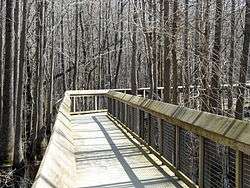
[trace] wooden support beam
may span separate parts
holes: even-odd
[[[98,110],[98,96],[94,96],[95,110]]]

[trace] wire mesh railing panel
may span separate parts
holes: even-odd
[[[146,141],[149,145],[150,143],[150,139],[149,141],[150,135],[150,120],[151,122],[150,118],[151,120],[151,116],[150,114],[145,112],[144,115],[143,125],[144,127],[144,141]]]
[[[115,101],[115,110],[116,108],[115,114],[116,118],[120,119],[119,118],[119,101]]]
[[[120,107],[120,113],[121,111],[120,116],[121,116],[120,119],[123,124],[125,123],[125,104],[121,102]]]
[[[176,151],[175,147],[176,143],[175,141],[176,135],[176,130],[175,126],[172,125],[164,121],[162,121],[162,140],[163,144],[162,145],[163,155],[168,161],[174,165],[175,165],[175,156]]]
[[[112,106],[113,112],[112,113],[115,118],[116,116],[116,100],[113,99],[112,102]]]
[[[159,134],[158,123],[158,119],[156,117],[152,116],[151,115],[150,128],[151,126],[150,131],[150,145],[157,151],[159,151]]]
[[[123,113],[122,108],[122,102],[119,102],[119,118],[122,123],[122,118],[123,114],[121,113]]]
[[[133,124],[132,119],[132,107],[128,106],[127,109],[127,115],[128,119],[127,117],[128,122],[128,126],[131,131],[132,129],[132,122]]]
[[[224,182],[223,171],[225,171],[225,165],[223,165],[224,161],[223,157],[225,154],[224,149],[225,151],[225,147],[212,141],[208,139],[205,139],[204,142],[204,186],[207,187],[224,187]]]
[[[198,175],[199,171],[198,167],[199,161],[199,141],[198,136],[195,135],[183,129],[180,129],[179,142],[179,167],[178,165],[179,170],[185,174],[188,177],[195,183],[198,183]]]
[[[111,115],[112,113],[112,99],[110,98],[108,98],[108,111]]]
[[[228,176],[228,183],[230,188],[232,188],[236,187],[236,168],[235,170],[236,164],[236,151],[230,148],[228,150],[228,161],[229,159],[228,163],[229,167],[228,171],[229,169]]]
[[[101,110],[103,109],[107,109],[108,103],[107,105],[108,102],[106,97],[104,96],[97,96],[98,99],[99,97],[99,103],[97,108]]]
[[[144,122],[144,111],[140,110],[139,111],[139,135],[144,141],[145,137],[145,133]]]
[[[250,156],[245,154],[244,153],[242,158],[243,168],[243,174],[242,172],[243,177],[242,180],[243,188],[250,188]]]

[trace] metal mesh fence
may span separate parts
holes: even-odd
[[[150,128],[151,126],[150,131],[150,145],[157,151],[159,151],[159,136],[158,121],[156,117],[152,116],[151,115]]]
[[[127,109],[127,116],[128,126],[131,131],[132,129],[132,111],[130,106],[128,106]]]
[[[236,162],[236,151],[230,148],[228,150],[228,158],[229,156],[228,161],[229,159],[228,163],[229,167],[228,171],[229,169],[228,176],[228,183],[230,188],[232,188],[236,187],[235,181],[236,179],[235,180],[236,174],[236,168],[235,170]]]
[[[123,124],[125,123],[125,104],[121,102],[120,106],[120,110],[121,114],[120,115],[120,119]]]
[[[151,116],[150,114],[145,112],[144,115],[143,120],[144,118],[143,122],[144,132],[143,130],[144,134],[144,139],[143,137],[144,141],[146,141],[149,145],[150,143],[150,139],[149,141],[150,134],[149,136],[150,132],[150,122]]]
[[[145,135],[143,134],[145,134],[144,125],[144,111],[140,110],[139,111],[139,117],[140,115],[139,124],[139,136],[144,140],[145,139]]]
[[[242,156],[243,162],[243,174],[242,172],[243,178],[243,188],[250,188],[250,156],[248,155],[243,154],[243,158]]]
[[[183,129],[180,129],[180,133],[179,137],[180,141],[179,150],[179,165],[178,167],[180,170],[182,172],[188,177],[195,183],[198,183],[198,175],[199,171],[198,167],[199,161],[198,154],[199,156],[199,143],[198,136],[195,135]]]
[[[236,157],[235,151],[227,147],[220,144],[218,144],[208,139],[205,139],[204,144],[204,185],[207,187],[224,187],[231,188],[235,187],[235,155]]]
[[[162,121],[162,140],[163,144],[162,145],[163,155],[168,161],[174,165],[175,165],[175,154],[176,150],[175,147],[176,141],[175,143],[176,132],[175,134],[176,129],[175,126],[171,125],[168,123],[164,121]]]
[[[108,101],[108,110],[122,122],[128,126],[128,128],[137,134],[147,143],[157,151],[162,153],[163,157],[167,159],[172,164],[175,166],[178,164],[177,168],[191,180],[196,184],[198,184],[199,174],[199,150],[200,140],[198,136],[182,128],[177,129],[177,126],[169,123],[163,120],[159,122],[158,118],[144,111],[125,104],[121,102],[110,99]],[[216,143],[211,140],[204,138],[204,158],[203,163],[204,175],[203,179],[204,187],[209,187],[213,188],[220,187],[231,188],[236,187],[236,151],[223,145]],[[243,187],[250,188],[250,156],[246,155],[243,155],[243,174],[242,179]],[[177,143],[179,143],[178,148],[178,156],[176,152]]]
[[[111,115],[112,113],[112,99],[110,98],[108,98],[108,111]]]
[[[112,101],[112,106],[113,112],[112,113],[115,118],[116,116],[116,100],[114,98]]]
[[[204,141],[204,185],[207,187],[223,187],[223,171],[221,155],[221,146],[218,145],[214,142],[210,140],[206,139]]]

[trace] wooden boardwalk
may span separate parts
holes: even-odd
[[[74,187],[83,188],[97,188],[101,187],[112,188],[121,188],[136,187],[140,188],[145,187],[149,188],[152,187],[187,187],[182,181],[178,180],[176,176],[165,166],[161,165],[161,163],[153,154],[149,154],[148,150],[140,145],[128,134],[124,134],[124,130],[117,124],[110,120],[106,113],[99,113],[97,114],[91,114],[72,116],[71,120],[72,124],[73,137],[75,148],[76,170],[76,178]]]

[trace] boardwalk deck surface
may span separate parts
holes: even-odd
[[[116,124],[109,119],[106,113],[99,113],[97,114],[91,114],[72,116],[73,135],[74,139],[76,163],[76,178],[74,187],[81,188],[125,188],[134,187],[143,188],[141,187],[149,188],[154,187],[159,188],[164,187],[187,187],[182,181],[178,180],[172,172],[166,167],[161,165],[160,161],[155,158],[152,154],[143,155],[150,152],[144,147],[138,148],[133,139],[126,136]]]

